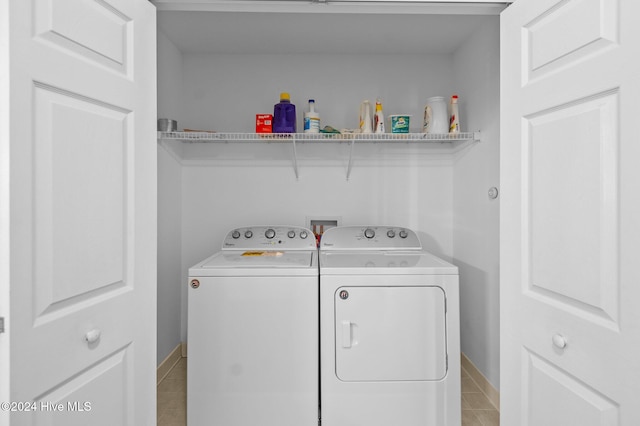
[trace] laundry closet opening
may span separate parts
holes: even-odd
[[[187,344],[187,268],[217,251],[227,232],[236,227],[261,224],[286,224],[304,226],[307,217],[340,217],[344,225],[381,224],[404,226],[417,231],[424,248],[458,266],[460,275],[461,350],[496,389],[499,384],[499,200],[486,195],[499,179],[499,7],[404,5],[331,5],[313,4],[233,6],[209,4],[204,11],[188,10],[179,4],[158,2],[158,118],[177,119],[178,129],[254,133],[256,114],[271,114],[281,92],[288,92],[297,108],[297,128],[302,132],[302,113],[313,98],[322,123],[337,129],[357,129],[360,102],[382,99],[385,115],[410,114],[410,132],[420,134],[426,101],[429,97],[458,95],[462,132],[480,132],[480,140],[428,143],[412,143],[399,140],[350,144],[346,141],[301,142],[294,145],[266,140],[198,142],[158,139],[158,364],[180,344]]]

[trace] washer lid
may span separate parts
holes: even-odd
[[[253,276],[257,277],[262,276],[318,276],[318,260],[317,251],[241,251],[221,251],[189,268],[189,277]]]
[[[205,261],[200,267],[205,269],[210,268],[289,268],[311,267],[313,263],[313,256],[314,252],[308,251],[281,251],[250,250],[248,251],[232,251],[221,252]]]

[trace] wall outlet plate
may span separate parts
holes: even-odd
[[[322,235],[323,232],[330,228],[340,226],[342,221],[341,217],[333,216],[326,216],[322,217],[318,216],[307,216],[306,219],[307,227],[314,232],[317,238]]]

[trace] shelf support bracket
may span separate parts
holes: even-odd
[[[294,171],[296,179],[297,180],[299,180],[299,174],[297,158],[296,140],[296,136],[294,134],[292,140],[293,153]]]
[[[353,160],[353,155],[355,143],[355,137],[351,139],[350,148],[349,160],[348,164],[346,180],[348,181],[349,180],[352,168]]]

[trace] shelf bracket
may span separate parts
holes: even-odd
[[[294,170],[296,180],[299,180],[299,174],[297,158],[296,139],[295,134],[292,139],[293,154]]]
[[[350,144],[350,149],[349,160],[348,164],[346,180],[348,181],[349,180],[352,168],[353,160],[353,155],[355,143],[355,138],[352,138]]]

